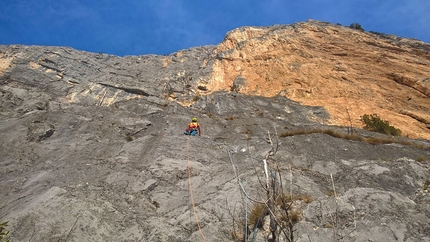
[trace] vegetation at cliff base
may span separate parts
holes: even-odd
[[[366,114],[362,116],[361,115],[361,120],[364,125],[364,129],[366,130],[378,132],[384,134],[396,136],[400,136],[401,134],[401,130],[396,128],[395,127],[390,125],[388,121],[383,120],[376,114]]]

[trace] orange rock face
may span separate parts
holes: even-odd
[[[374,33],[365,32],[337,25],[313,21],[290,25],[267,27],[246,27],[230,31],[217,47],[217,59],[213,65],[214,72],[207,87],[209,91],[224,90],[233,90],[245,94],[267,96],[282,95],[306,105],[324,106],[332,117],[328,124],[336,125],[362,127],[360,117],[365,114],[377,114],[392,125],[402,130],[402,134],[414,138],[430,139],[430,45],[421,41]]]

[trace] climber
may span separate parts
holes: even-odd
[[[197,121],[197,118],[193,117],[195,118],[192,118],[192,122],[189,124],[186,130],[185,135],[189,135],[194,136],[198,133],[199,137],[201,135],[201,131],[200,126]]]

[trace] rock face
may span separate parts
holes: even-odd
[[[244,237],[245,206],[251,214],[256,204],[266,200],[266,191],[261,183],[265,170],[263,164],[271,149],[269,134],[278,149],[268,160],[272,173],[280,175],[276,183],[286,196],[308,199],[294,199],[292,206],[297,217],[294,223],[293,241],[429,241],[430,201],[428,190],[430,185],[429,114],[429,45],[419,41],[363,32],[327,23],[311,21],[305,23],[261,28],[248,27],[230,31],[220,45],[193,48],[164,56],[149,55],[120,57],[84,52],[64,47],[0,46],[0,221],[9,221],[12,240],[20,241],[235,241],[232,235]],[[378,113],[409,136],[395,139],[356,128],[352,136],[346,125],[361,126],[357,118],[366,113]],[[269,234],[269,215],[260,217],[264,225],[258,230],[250,223],[248,241],[267,241]],[[188,137],[182,133],[193,115],[198,117],[202,127],[202,136]],[[288,241],[284,233],[278,229],[278,241]],[[279,224],[286,222],[279,216]]]
[[[377,33],[370,33],[327,23],[309,21],[304,23],[267,27],[244,27],[229,32],[222,43],[217,46],[217,59],[214,64],[214,72],[210,90],[227,90],[234,89],[234,80],[239,77],[247,83],[237,91],[250,95],[260,95],[268,97],[282,95],[306,105],[317,106],[324,106],[331,115],[330,124],[347,126],[350,122],[357,127],[361,127],[360,116],[369,113],[378,113],[411,137],[429,139],[430,110],[430,45],[417,40],[406,39]]]

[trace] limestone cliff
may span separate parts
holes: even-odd
[[[403,131],[404,135],[416,138],[430,139],[430,45],[417,40],[382,34],[365,32],[338,25],[311,20],[307,22],[269,27],[244,27],[230,31],[216,49],[217,58],[213,65],[213,75],[207,90],[233,90],[244,94],[271,97],[277,95],[285,96],[306,105],[326,107],[331,116],[329,124],[346,126],[351,124],[356,127],[362,127],[360,115],[376,113]]]
[[[246,27],[231,31],[219,45],[197,47],[162,56],[150,55],[120,57],[101,53],[90,53],[66,47],[24,46],[0,46],[0,222],[8,220],[13,241],[205,241],[245,241],[270,241],[270,215],[254,209],[270,200],[279,226],[274,231],[279,241],[429,241],[430,187],[429,94],[429,45],[420,41],[364,32],[328,23],[309,21],[305,23],[267,27]],[[360,128],[359,116],[375,112],[410,136],[396,138],[356,128],[353,136],[345,126],[354,125]],[[183,133],[191,117],[198,117],[203,136],[187,137]],[[269,172],[276,196],[261,183]],[[243,216],[251,214],[263,224],[261,228]],[[292,199],[289,209],[280,200]],[[296,216],[293,224],[286,213]]]
[[[27,68],[39,76],[45,76],[53,81],[49,86],[68,90],[64,101],[71,102],[91,101],[102,105],[109,105],[115,102],[129,98],[148,96],[161,102],[165,99],[175,100],[185,105],[191,105],[199,96],[220,90],[233,91],[249,95],[272,97],[278,95],[287,97],[305,105],[323,106],[332,117],[328,120],[319,120],[331,125],[362,127],[360,119],[361,115],[376,113],[396,127],[400,128],[406,137],[430,139],[430,51],[430,45],[421,41],[384,34],[365,32],[338,25],[310,20],[306,22],[268,27],[243,27],[230,31],[219,45],[202,47],[179,51],[168,56],[128,56],[123,61],[117,57],[110,55],[87,53],[81,54],[72,49],[59,48],[41,53],[29,47],[25,47],[26,53],[18,47],[0,52],[0,73],[9,73],[2,78],[21,78],[11,70]],[[86,75],[83,81],[82,75]]]

